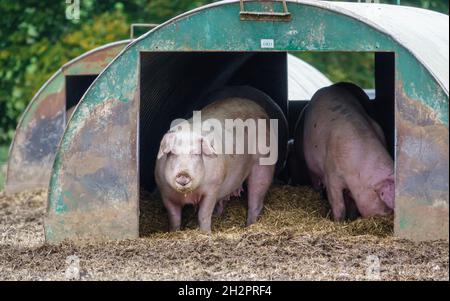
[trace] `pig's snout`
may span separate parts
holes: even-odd
[[[175,180],[176,184],[178,188],[185,189],[189,188],[190,185],[192,181],[192,178],[186,173],[180,173],[176,175]]]

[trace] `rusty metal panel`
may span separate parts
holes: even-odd
[[[424,240],[449,239],[449,126],[437,118],[438,114],[406,91],[402,80],[398,80],[396,84],[396,111],[395,115],[396,129],[396,201],[395,232],[397,236],[420,241]],[[435,93],[431,97],[445,99],[446,95],[439,91],[439,87],[433,87],[433,83],[427,83]]]
[[[412,48],[410,43],[401,36],[367,17],[370,9],[375,16],[381,10],[390,16],[385,6],[300,0],[287,2],[291,18],[291,22],[240,21],[239,1],[225,1],[212,4],[178,16],[150,31],[129,45],[100,75],[85,94],[66,129],[56,156],[49,187],[48,214],[46,221],[46,238],[48,242],[57,242],[66,238],[86,237],[108,239],[137,237],[137,223],[139,195],[139,163],[137,130],[139,126],[139,105],[140,85],[140,53],[145,52],[220,52],[354,51],[391,52],[396,54],[396,140],[396,235],[412,239],[448,239],[448,170],[448,137],[448,90],[440,74],[448,75],[448,68],[434,70],[435,65],[423,57],[416,48],[429,47],[423,40]],[[250,10],[261,11],[271,6],[263,6],[258,2],[249,2],[246,6]],[[412,10],[408,8],[400,8],[403,16],[415,16],[424,10]],[[448,16],[425,13],[425,19],[444,18],[448,23]],[[448,67],[448,55],[435,59]],[[110,216],[98,220],[103,209]],[[270,48],[261,42],[271,38]],[[410,28],[402,26],[400,30],[406,34]],[[448,37],[448,26],[440,28]],[[120,120],[119,113],[128,117]],[[357,15],[359,7],[364,14]]]
[[[22,191],[45,187],[48,183],[55,153],[59,141],[63,133],[65,119],[64,76],[59,70],[41,89],[29,104],[19,121],[9,153],[5,189],[5,193],[14,193]]]
[[[47,188],[49,181],[51,169],[58,144],[64,131],[66,120],[66,101],[65,76],[92,74],[97,76],[109,63],[130,41],[126,40],[105,45],[90,51],[74,59],[66,64],[59,70],[43,85],[30,102],[23,114],[18,124],[13,141],[10,148],[5,189],[6,193],[12,193],[40,188]]]
[[[63,160],[74,169],[64,171],[67,186],[65,191],[58,202],[49,204],[49,214],[45,220],[46,230],[45,234],[48,241],[60,241],[68,237],[105,239],[118,238],[134,238],[138,236],[138,205],[135,201],[139,194],[137,185],[138,179],[137,170],[129,166],[136,166],[137,158],[137,135],[136,120],[138,115],[136,111],[138,107],[135,103],[123,102],[119,99],[109,99],[91,108],[90,114],[91,118],[85,121],[85,126],[74,139],[73,151],[65,154]],[[77,198],[81,193],[89,202],[80,203]]]
[[[104,45],[87,52],[64,65],[61,69],[65,75],[82,75],[99,74],[117,55],[125,46],[129,44],[132,40],[123,40],[121,41],[115,42]]]

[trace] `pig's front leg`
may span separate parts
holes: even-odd
[[[346,214],[346,219],[352,221],[357,219],[360,215],[358,209],[351,193],[348,189],[345,189],[343,192],[344,202],[345,202]]]
[[[181,225],[182,207],[182,206],[166,198],[163,198],[163,202],[168,214],[169,220],[169,230],[172,231],[176,231],[180,230]]]
[[[332,210],[333,217],[335,221],[342,221],[346,218],[346,213],[345,202],[343,194],[343,186],[339,182],[334,179],[327,180],[326,188],[328,200],[331,206]]]
[[[208,193],[210,194],[205,195],[203,199],[200,204],[198,216],[199,227],[201,231],[209,233],[211,232],[211,222],[212,216],[217,200],[216,193]]]
[[[273,179],[274,169],[274,165],[254,165],[247,180],[248,188],[248,203],[247,226],[255,223],[262,209],[265,196],[271,184]]]

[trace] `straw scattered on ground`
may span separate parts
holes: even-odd
[[[263,213],[258,223],[248,228],[244,227],[246,214],[245,199],[234,199],[227,206],[223,216],[213,218],[213,234],[207,235],[198,232],[194,208],[184,210],[184,230],[174,233],[167,233],[167,215],[158,196],[142,192],[140,225],[141,239],[98,243],[86,241],[76,243],[66,242],[57,246],[44,245],[43,220],[45,209],[46,192],[24,193],[9,197],[0,191],[0,280],[64,280],[69,279],[92,280],[259,280],[415,280],[448,280],[449,241],[438,241],[417,243],[393,238],[393,217],[361,219],[352,222],[336,223],[330,220],[328,207],[318,194],[306,187],[274,186],[269,192]],[[74,262],[79,266],[79,273],[71,273]]]

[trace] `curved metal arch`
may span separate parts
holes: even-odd
[[[420,212],[408,212],[408,203],[428,211],[432,221],[448,224],[448,181],[436,181],[418,191],[417,181],[433,178],[448,178],[448,94],[442,84],[414,54],[390,34],[329,2],[309,1],[287,1],[292,17],[292,22],[267,23],[255,21],[240,23],[238,0],[215,3],[178,16],[150,31],[131,44],[104,70],[84,96],[61,141],[54,165],[50,184],[48,214],[46,222],[46,239],[54,242],[66,238],[84,236],[103,238],[127,238],[136,236],[138,225],[137,212],[139,195],[138,152],[139,105],[140,95],[140,54],[147,51],[162,53],[166,52],[299,51],[363,51],[395,53],[397,159],[396,164],[396,187],[398,210],[396,230],[411,236],[412,225],[421,225],[422,229],[417,237],[424,237],[432,233],[445,236],[445,231],[437,230],[433,223],[420,218]],[[261,48],[260,39],[274,38],[274,47],[270,50]],[[431,146],[426,155],[416,152],[413,146],[425,143]],[[443,209],[432,209],[434,203],[444,200]],[[80,227],[79,219],[95,221]],[[124,223],[120,223],[114,216],[124,217]],[[120,203],[120,209],[128,210],[128,215],[118,211]],[[102,210],[109,210],[107,215],[98,214]],[[119,79],[122,85],[112,84]],[[374,5],[369,9],[377,10],[378,6]],[[404,222],[404,218],[412,221],[408,224]],[[360,4],[353,4],[356,11]],[[248,5],[260,5],[255,2]]]
[[[40,188],[47,188],[49,179],[51,168],[58,143],[63,133],[66,124],[65,105],[65,76],[72,75],[98,74],[115,56],[126,45],[132,40],[123,40],[104,45],[88,51],[66,63],[45,82],[36,93],[26,107],[19,120],[9,151],[5,189],[6,193],[13,193]]]

